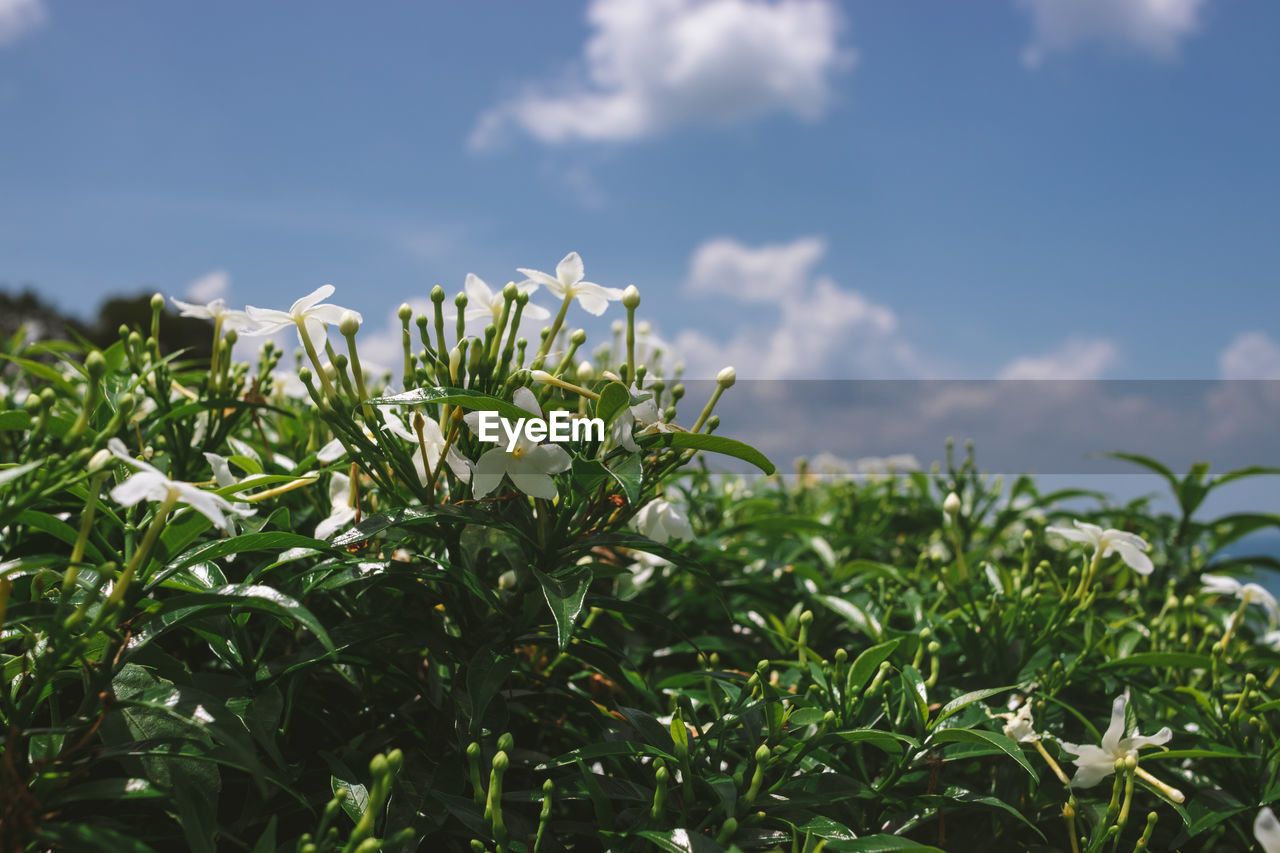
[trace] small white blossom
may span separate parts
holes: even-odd
[[[516,488],[533,497],[553,500],[558,492],[551,475],[568,470],[572,459],[564,449],[554,444],[539,444],[530,440],[524,430],[520,430],[513,448],[509,452],[503,444],[486,451],[475,464],[472,480],[473,489],[477,498],[486,496],[497,489],[505,476]],[[543,414],[533,393],[526,387],[515,390],[514,403],[537,418],[542,418]],[[479,433],[479,412],[472,412],[465,416],[465,421],[474,433]],[[507,422],[503,428],[504,434],[511,425]]]
[[[467,296],[467,307],[464,315],[465,319],[496,323],[500,318],[505,302],[501,288],[494,292],[486,282],[475,275],[468,273],[465,281],[464,290]],[[546,308],[529,303],[522,309],[521,319],[543,320],[549,317],[550,313]],[[538,283],[528,280],[517,284],[518,292],[532,294],[538,288]]]
[[[326,284],[294,302],[288,311],[258,308],[254,306],[246,306],[247,315],[258,327],[247,333],[253,335],[267,335],[288,327],[296,327],[300,343],[307,344],[302,335],[304,328],[308,339],[314,344],[318,340],[322,341],[328,324],[338,324],[347,308],[322,302],[335,292],[334,285]],[[352,312],[359,322],[363,322],[361,315],[357,312]]]
[[[1041,739],[1035,728],[1031,713],[1031,701],[1029,697],[1018,709],[1016,713],[1003,713],[995,715],[1008,721],[1003,727],[1003,733],[1008,737],[1020,743],[1032,743]]]
[[[412,444],[415,449],[412,455],[420,483],[425,485],[428,479],[417,434],[407,426],[393,406],[379,406],[378,410],[384,425],[383,429],[395,436]],[[445,447],[446,440],[440,427],[435,421],[429,418],[423,418],[423,443],[427,451],[427,461],[433,470],[437,470],[441,454]],[[446,464],[458,479],[466,483],[471,477],[471,464],[455,448],[450,447],[445,457]]]
[[[694,539],[694,533],[686,515],[671,503],[659,497],[642,507],[633,520],[633,527],[645,536],[663,545],[673,538],[686,541]]]
[[[1066,742],[1060,742],[1066,752],[1079,756],[1072,761],[1078,768],[1071,784],[1076,787],[1091,787],[1114,772],[1114,765],[1117,760],[1131,756],[1136,759],[1139,748],[1166,744],[1172,737],[1171,729],[1166,726],[1151,736],[1133,735],[1125,738],[1125,713],[1129,697],[1127,692],[1114,700],[1110,724],[1102,737],[1100,746],[1071,744]]]
[[[180,309],[180,316],[211,320],[215,322],[221,321],[223,329],[234,330],[241,333],[253,330],[257,324],[243,311],[228,309],[225,300],[221,298],[216,299],[204,305],[184,302],[170,296],[171,301]]]
[[[631,452],[639,452],[640,448],[633,438],[633,428],[638,425],[644,431],[650,430],[655,425],[667,426],[662,423],[658,407],[651,392],[648,397],[640,403],[626,407],[615,419],[611,427],[611,437],[614,443]],[[643,393],[633,384],[629,390],[630,395],[637,396]]]
[[[1234,578],[1219,575],[1201,574],[1203,584],[1202,593],[1236,597],[1246,604],[1258,604],[1265,609],[1273,625],[1280,616],[1280,607],[1275,596],[1269,591],[1257,583],[1242,583]]]
[[[1114,552],[1120,555],[1123,561],[1140,574],[1147,575],[1153,571],[1153,564],[1145,552],[1149,549],[1148,543],[1137,535],[1115,529],[1104,529],[1096,525],[1076,520],[1072,522],[1077,530],[1053,526],[1045,528],[1047,532],[1054,533],[1069,540],[1094,546],[1095,554],[1100,551],[1103,558]]]
[[[347,475],[335,472],[331,477],[329,485],[329,495],[331,506],[330,515],[319,523],[315,531],[314,538],[326,540],[353,520],[358,512],[352,501],[350,479]]]
[[[241,510],[219,495],[203,490],[191,483],[171,480],[168,476],[149,464],[131,456],[121,440],[113,438],[108,442],[108,448],[114,456],[134,468],[137,472],[111,490],[110,497],[122,506],[131,507],[144,500],[165,501],[172,498],[190,507],[206,517],[216,526],[229,531],[227,514],[252,515],[253,510]]]
[[[622,298],[623,293],[621,289],[606,287],[583,280],[584,274],[584,265],[577,252],[571,252],[562,259],[557,266],[555,277],[540,271],[522,268],[517,270],[527,276],[529,281],[544,286],[556,297],[562,299],[575,298],[588,313],[599,317],[606,311],[609,301],[616,301]]]

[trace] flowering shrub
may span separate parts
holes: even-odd
[[[357,344],[362,317],[331,303],[327,285],[282,310],[176,303],[184,315],[210,320],[214,344],[207,364],[159,354],[165,300],[157,298],[150,330],[126,329],[108,350],[7,341],[0,393],[0,717],[0,843],[4,850],[505,850],[1082,850],[1278,848],[1272,805],[1280,796],[1275,598],[1233,576],[1274,560],[1225,556],[1225,547],[1280,518],[1259,513],[1198,521],[1199,505],[1217,482],[1274,471],[1247,468],[1214,482],[1200,466],[1181,479],[1145,457],[1130,458],[1169,477],[1182,515],[1102,505],[1084,521],[1057,508],[1082,492],[1043,494],[1025,476],[1006,489],[978,473],[972,454],[934,470],[854,479],[810,471],[746,481],[709,474],[698,453],[728,454],[774,473],[760,452],[720,434],[715,401],[736,382],[728,368],[691,420],[680,410],[685,387],[636,317],[640,294],[590,283],[576,254],[497,292],[473,275],[452,303],[438,287],[425,314],[403,305],[400,380],[362,363]],[[575,309],[603,315],[618,300],[625,315],[617,344],[584,359],[585,334],[564,327]],[[302,349],[291,372],[270,340],[253,366],[231,356],[238,339],[293,328]],[[554,442],[526,425],[560,418],[601,424]],[[527,319],[551,321],[533,343],[521,336]]]

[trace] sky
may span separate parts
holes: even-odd
[[[387,328],[400,301],[421,300],[436,283],[455,293],[470,271],[497,286],[579,251],[592,282],[641,288],[644,315],[687,361],[691,373],[710,376],[726,362],[753,378],[1280,378],[1280,165],[1280,115],[1271,106],[1280,72],[1280,5],[1229,0],[986,0],[970,3],[886,3],[819,0],[592,0],[586,3],[211,3],[0,1],[0,283],[34,287],[68,311],[89,312],[105,294],[149,290],[281,308],[325,282],[338,288],[333,301],[363,312],[370,337]],[[597,329],[581,312],[569,321]]]

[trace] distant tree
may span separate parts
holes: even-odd
[[[147,335],[151,322],[150,294],[108,297],[100,306],[95,320],[91,325],[63,314],[56,308],[42,300],[34,290],[27,288],[14,296],[0,288],[0,339],[8,339],[22,326],[27,326],[27,338],[30,342],[81,337],[104,349],[119,340],[119,328],[122,324]],[[207,362],[211,354],[211,336],[212,324],[208,321],[180,316],[168,306],[162,312],[160,327],[160,348],[163,355],[180,350],[186,350],[186,358]]]

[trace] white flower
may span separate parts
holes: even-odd
[[[557,493],[552,474],[563,472],[571,466],[571,458],[564,449],[554,444],[538,444],[529,439],[522,428],[510,452],[502,444],[485,452],[475,464],[472,485],[477,498],[486,496],[498,488],[505,476],[520,490],[535,498],[554,499]],[[543,415],[532,392],[524,387],[515,390],[514,403],[538,419]],[[474,433],[479,434],[479,412],[472,412],[465,416],[465,421]],[[502,428],[504,435],[512,425],[507,421]]]
[[[1096,525],[1075,520],[1073,523],[1077,530],[1052,526],[1046,528],[1047,532],[1054,533],[1069,540],[1092,545],[1095,549],[1095,554],[1099,553],[1104,558],[1113,552],[1119,554],[1123,561],[1140,574],[1147,575],[1153,571],[1153,565],[1150,559],[1145,553],[1149,548],[1148,543],[1137,535],[1114,529],[1103,529]]]
[[[264,478],[264,474],[251,474],[241,479],[237,479],[231,471],[228,459],[212,452],[203,452],[213,471],[215,482],[218,488],[223,488],[240,483],[247,483]],[[252,508],[246,503],[238,502],[232,505],[239,511],[247,511]]]
[[[212,320],[216,323],[221,322],[223,329],[233,329],[240,333],[254,330],[256,323],[248,317],[247,312],[228,309],[225,300],[221,298],[216,299],[204,305],[189,303],[170,297],[171,301],[180,309],[180,316]]]
[[[649,393],[648,399],[624,409],[616,418],[611,427],[611,435],[613,442],[631,452],[639,452],[640,448],[633,438],[633,427],[638,424],[644,431],[656,424],[661,424],[660,414],[652,393]],[[628,392],[634,396],[644,394],[633,384]]]
[[[1201,579],[1204,584],[1202,592],[1208,594],[1226,595],[1239,598],[1244,604],[1255,603],[1261,605],[1266,611],[1273,625],[1280,616],[1280,608],[1274,595],[1257,583],[1243,583],[1231,577],[1208,574],[1202,574]]]
[[[1116,760],[1131,756],[1136,759],[1139,749],[1146,746],[1162,745],[1168,742],[1172,736],[1171,729],[1166,726],[1151,736],[1133,735],[1125,738],[1125,714],[1129,696],[1127,692],[1114,700],[1110,725],[1102,737],[1100,746],[1071,744],[1066,742],[1061,742],[1062,749],[1078,756],[1073,762],[1078,768],[1071,784],[1077,787],[1091,787],[1112,773]]]
[[[467,296],[467,307],[464,316],[468,321],[476,319],[496,324],[500,318],[505,302],[501,289],[495,292],[478,276],[468,273],[465,282],[464,289]],[[542,320],[550,317],[550,312],[545,308],[530,303],[525,305],[521,315],[522,319]],[[517,285],[518,291],[531,294],[538,288],[538,282],[526,281]]]
[[[382,420],[384,430],[401,439],[410,442],[415,448],[412,454],[420,483],[425,485],[428,480],[417,435],[403,421],[393,406],[379,406],[378,410]],[[426,446],[428,461],[433,471],[437,468],[446,440],[438,424],[430,418],[423,418],[423,442]],[[451,470],[462,482],[467,482],[471,475],[471,464],[454,448],[450,446],[445,460]]]
[[[608,301],[621,300],[623,293],[621,289],[605,287],[583,280],[584,268],[582,260],[577,252],[571,252],[558,263],[555,277],[540,271],[521,268],[517,270],[527,276],[531,282],[545,286],[552,294],[561,299],[576,298],[587,312],[596,316],[602,315],[607,308]]]
[[[673,504],[659,497],[642,507],[633,520],[632,526],[645,536],[663,545],[671,539],[690,540],[694,539],[694,533],[686,516]]]
[[[189,506],[207,518],[216,526],[229,531],[229,521],[224,514],[252,515],[254,511],[238,509],[221,496],[203,490],[194,484],[172,480],[163,473],[149,464],[131,456],[121,440],[113,438],[108,442],[108,448],[115,457],[138,470],[135,474],[113,488],[110,493],[111,498],[123,506],[132,506],[144,500],[165,501],[172,499]]]
[[[1271,809],[1267,807],[1260,810],[1253,825],[1253,830],[1255,837],[1265,853],[1280,853],[1280,823]]]
[[[265,335],[292,326],[297,328],[300,342],[306,346],[308,342],[303,339],[303,328],[311,343],[323,338],[327,324],[339,322],[346,308],[321,302],[334,293],[334,285],[327,284],[294,302],[289,311],[284,311],[246,306],[247,316],[258,325],[248,334]],[[361,315],[353,311],[358,322],[363,322]]]
[[[335,472],[331,477],[329,485],[329,494],[331,506],[330,515],[318,524],[313,538],[325,540],[354,519],[357,513],[356,507],[352,505],[350,479],[347,475]]]
[[[1040,735],[1035,731],[1034,724],[1031,714],[1031,700],[1028,698],[1015,713],[1003,713],[995,715],[1009,721],[1003,727],[1004,735],[1020,743],[1032,743],[1040,740]]]
[[[1261,638],[1260,642],[1274,651],[1280,652],[1280,630],[1273,630],[1268,632]]]

